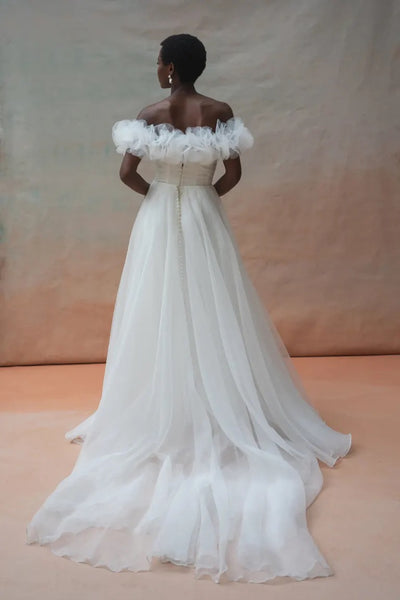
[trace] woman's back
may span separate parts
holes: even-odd
[[[232,108],[226,103],[204,95],[197,93],[177,93],[145,108],[139,113],[138,118],[144,119],[149,124],[162,124],[166,123],[170,124],[175,128],[185,132],[187,128],[199,126],[203,127],[207,126],[214,130],[218,120],[224,122],[233,116]]]

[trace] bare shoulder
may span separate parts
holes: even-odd
[[[233,113],[232,109],[228,103],[201,94],[197,94],[195,98],[190,100],[190,102],[168,98],[162,100],[144,107],[138,114],[137,119],[143,119],[148,124],[154,125],[173,122],[178,128],[185,129],[186,125],[196,125],[200,119],[202,125],[207,125],[214,128],[218,120],[224,122],[233,117]],[[192,116],[186,123],[187,115]],[[181,118],[185,113],[186,117]]]
[[[168,114],[168,110],[169,104],[165,99],[149,105],[145,107],[141,110],[137,116],[137,119],[141,119],[145,120],[149,124],[155,124],[163,122],[164,115]]]
[[[226,121],[234,116],[233,111],[231,107],[228,103],[219,101],[218,106],[218,112],[219,116],[218,118],[222,121]]]
[[[201,102],[206,113],[208,113],[211,118],[218,119],[222,121],[226,121],[233,117],[233,111],[230,105],[226,102],[222,101],[209,97],[201,95]]]

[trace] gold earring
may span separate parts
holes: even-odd
[[[169,85],[170,84],[172,84],[172,78],[170,73],[168,76]]]

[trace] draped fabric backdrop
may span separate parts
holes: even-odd
[[[0,6],[0,42],[1,238],[1,365],[104,361],[106,355],[112,312],[132,225],[142,198],[121,183],[118,174],[121,156],[115,153],[110,130],[116,120],[136,117],[140,109],[170,93],[159,88],[155,69],[160,40],[173,33],[189,32],[201,38],[208,52],[208,66],[196,85],[199,92],[227,101],[255,135],[255,147],[243,156],[243,180],[222,199],[247,268],[291,355],[400,353],[400,50],[400,2],[376,0],[295,0],[203,3],[190,1],[86,0],[67,2],[63,0],[4,0]],[[150,178],[149,165],[141,165],[141,174]]]

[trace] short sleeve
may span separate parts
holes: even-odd
[[[116,152],[120,154],[125,154],[127,150],[132,154],[142,158],[146,153],[146,149],[151,141],[151,136],[145,120],[136,119],[124,119],[114,123],[112,127],[112,138],[116,148]]]
[[[224,160],[240,156],[242,152],[252,147],[254,143],[254,137],[245,125],[240,117],[233,117],[225,122],[218,121],[215,134],[216,138],[216,142],[219,146],[221,157]]]

